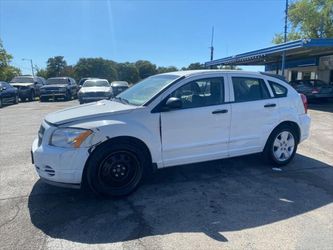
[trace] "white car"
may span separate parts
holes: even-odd
[[[97,101],[105,99],[109,99],[112,95],[112,89],[110,83],[105,79],[87,79],[83,84],[78,93],[78,97],[80,104]]]
[[[142,179],[155,169],[185,164],[263,152],[273,164],[284,165],[290,162],[294,157],[298,144],[309,136],[310,118],[307,114],[307,104],[305,96],[299,94],[285,82],[276,77],[261,73],[237,71],[204,70],[202,71],[182,71],[156,75],[145,79],[117,96],[117,98],[79,106],[52,113],[46,116],[41,125],[38,135],[32,146],[32,156],[37,172],[42,179],[51,184],[74,187],[87,186],[99,194],[114,196],[128,195],[137,187]]]

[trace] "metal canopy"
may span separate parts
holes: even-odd
[[[211,61],[205,63],[206,67],[221,65],[263,65],[271,63],[275,63],[281,61],[281,56],[283,51],[287,52],[286,53],[287,60],[294,59],[303,58],[311,56],[325,55],[333,53],[333,39],[302,39],[285,43],[262,49],[257,50],[244,53]]]

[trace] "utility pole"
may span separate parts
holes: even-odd
[[[211,42],[210,51],[210,61],[213,61],[214,55],[214,49],[213,45],[214,35],[214,27],[213,25],[212,30]],[[212,66],[209,67],[212,68]]]
[[[23,61],[30,61],[31,68],[32,74],[33,78],[34,76],[34,70],[33,63],[32,59],[30,59],[22,58]]]
[[[288,0],[286,0],[285,11],[285,18],[284,35],[284,43],[288,42],[287,41],[287,33],[288,17]],[[284,76],[285,66],[285,64],[286,54],[285,49],[282,54],[282,60],[281,71],[281,75]]]

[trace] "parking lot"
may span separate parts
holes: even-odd
[[[36,102],[22,103],[0,109],[0,249],[223,249],[333,249],[333,103],[312,104],[309,112],[312,118],[311,138],[299,146],[298,154],[292,163],[283,169],[274,169],[263,162],[259,155],[254,155],[172,168],[158,171],[151,180],[139,188],[137,192],[126,198],[113,200],[102,200],[80,191],[49,186],[40,181],[36,174],[30,158],[30,148],[44,115],[53,111],[78,104],[77,100],[66,102]]]

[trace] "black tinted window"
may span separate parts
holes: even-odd
[[[235,100],[237,102],[253,101],[257,100],[270,98],[270,96],[267,88],[263,79],[254,78],[242,77],[232,77],[232,81],[234,90]]]
[[[171,94],[171,97],[176,97],[181,99],[182,103],[182,108],[191,108],[208,106],[220,104],[224,102],[224,78],[210,78],[208,79],[202,79],[190,82],[186,84],[179,88]]]
[[[268,81],[270,85],[275,97],[283,97],[287,96],[287,88],[286,88],[283,86],[277,83],[272,81]]]

